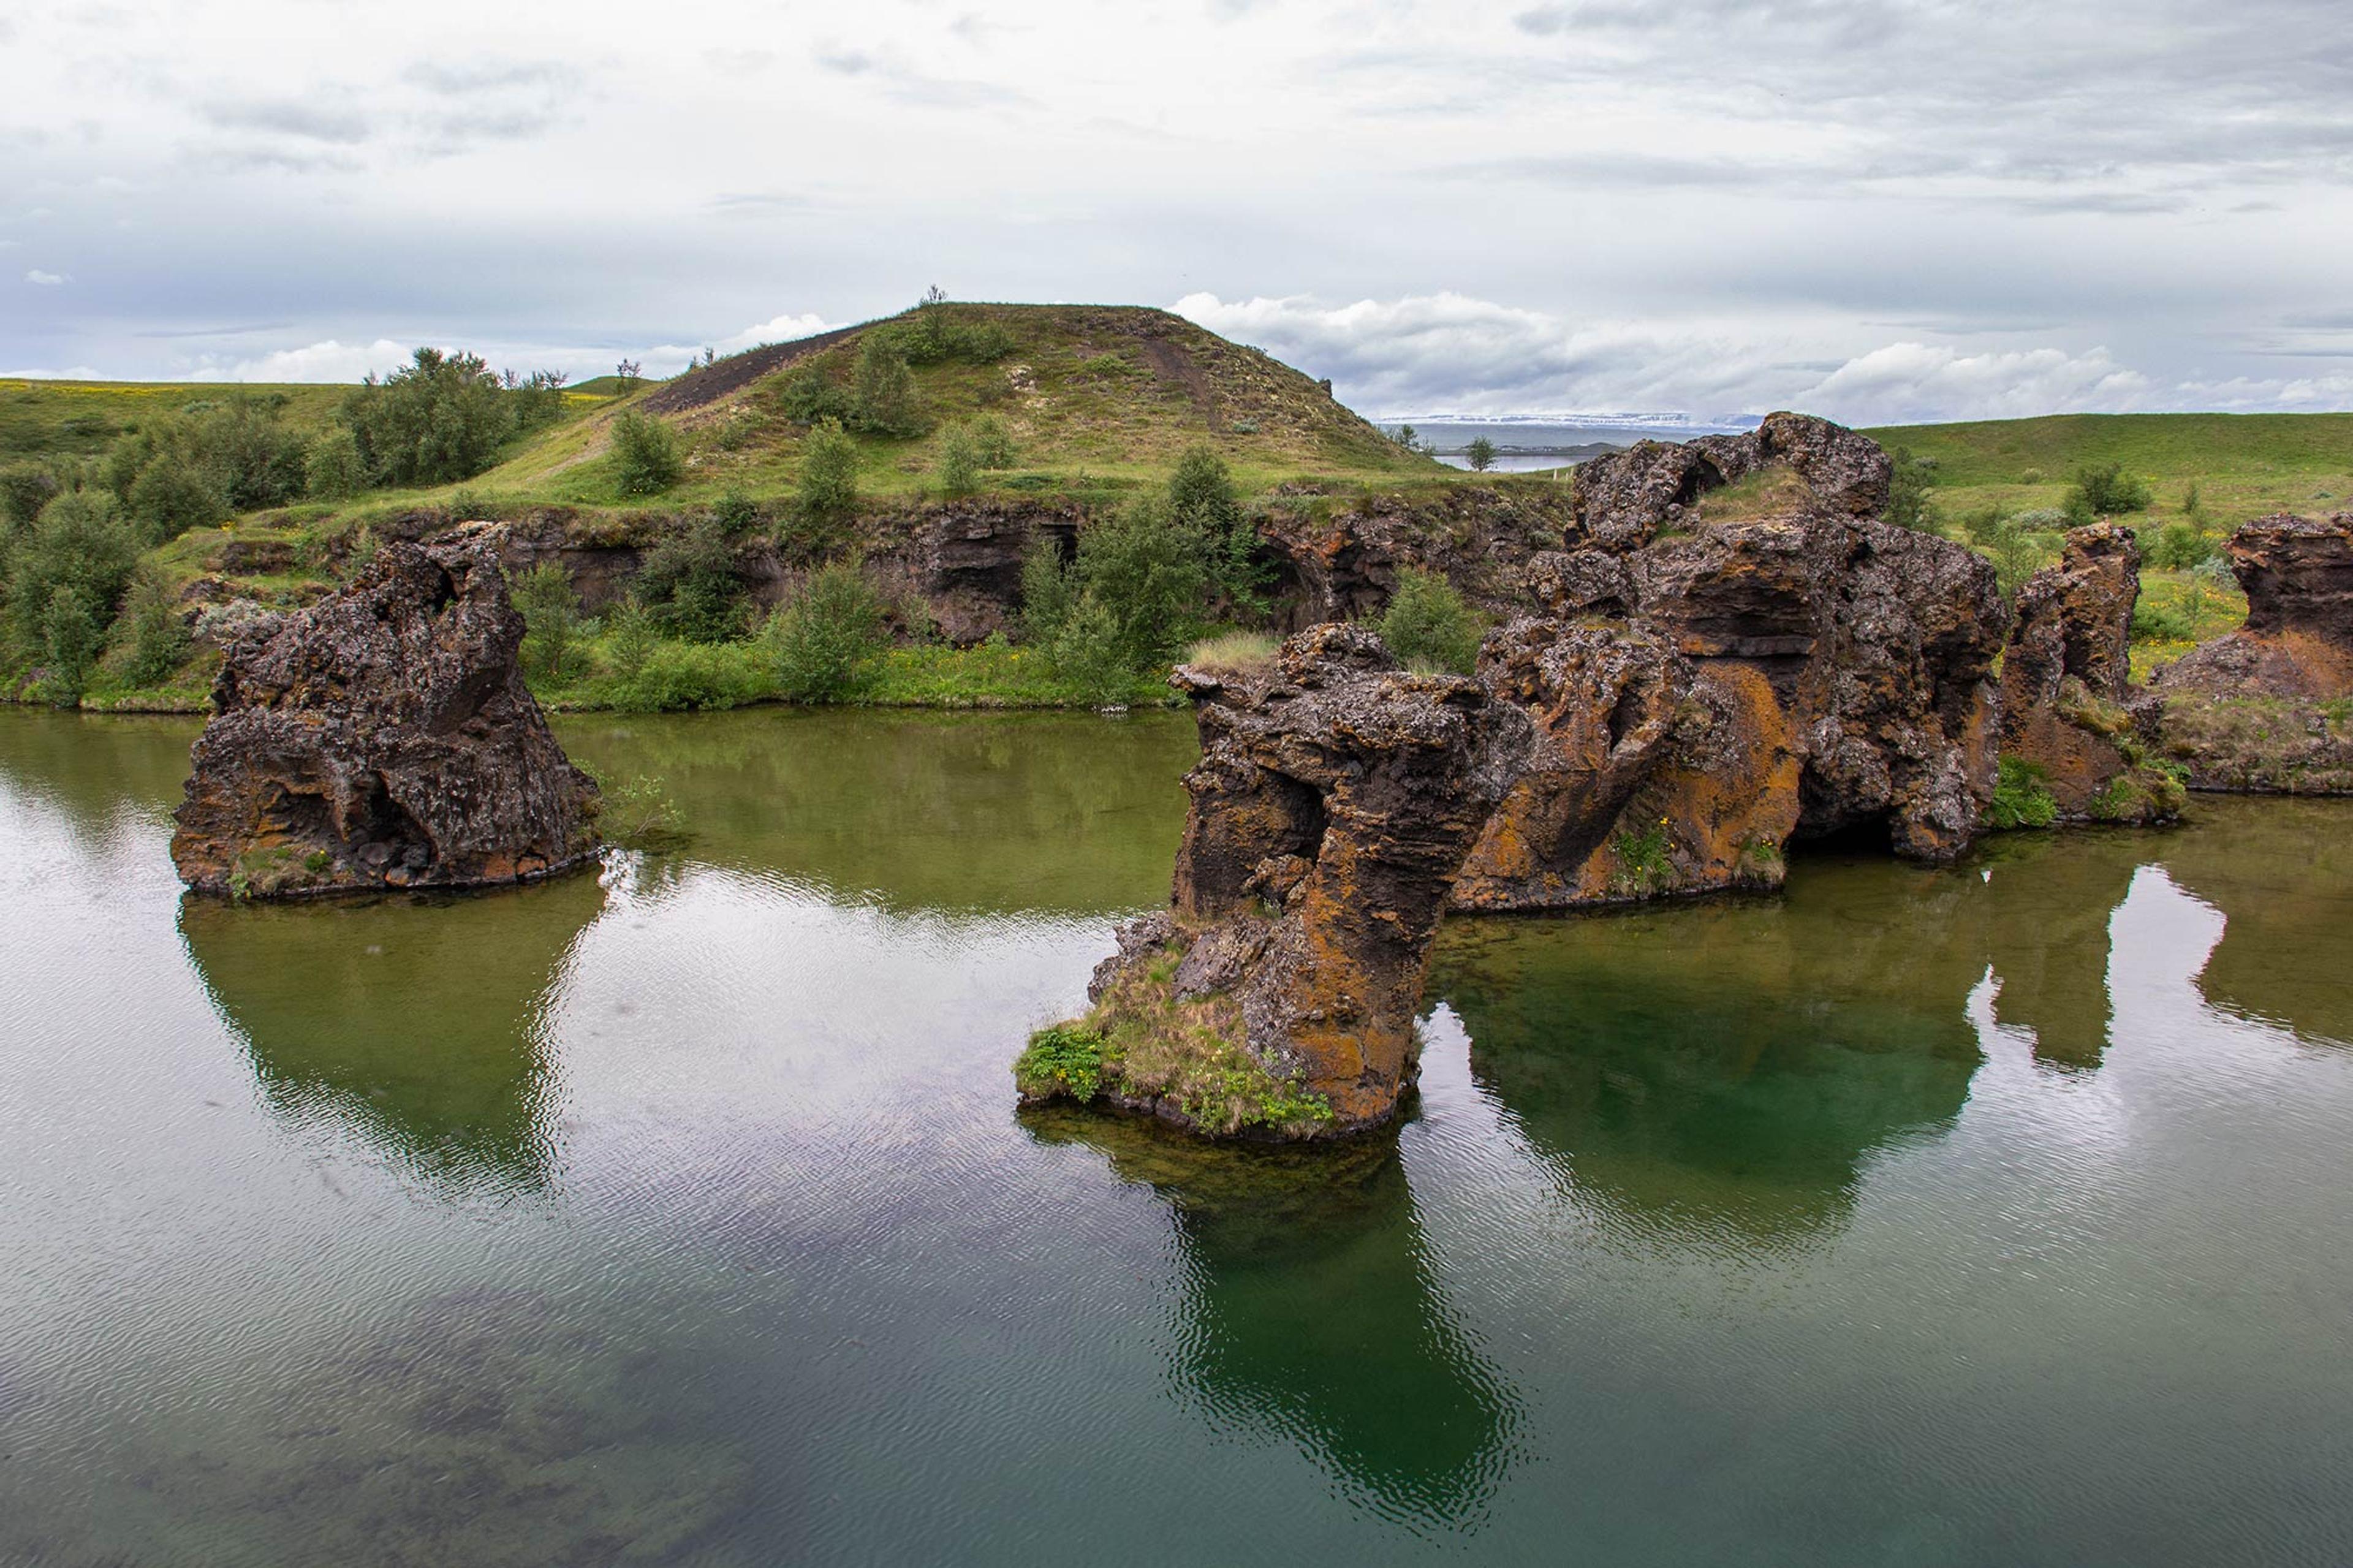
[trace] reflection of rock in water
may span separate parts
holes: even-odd
[[[1171,1138],[1164,1129],[1061,1109],[1024,1112],[1025,1122],[1042,1142],[1082,1143],[1104,1152],[1120,1178],[1153,1186],[1171,1203],[1193,1271],[1185,1309],[1178,1371],[1188,1390],[1220,1421],[1286,1433],[1383,1514],[1409,1522],[1463,1524],[1475,1517],[1507,1468],[1517,1403],[1436,1296],[1393,1133],[1308,1149],[1240,1148]]]
[[[537,1294],[473,1290],[428,1299],[356,1351],[297,1374],[252,1431],[223,1431],[201,1451],[166,1456],[147,1473],[171,1536],[141,1560],[333,1563],[353,1568],[433,1563],[483,1568],[537,1568],[537,1564],[666,1563],[687,1560],[754,1501],[747,1458],[731,1444],[673,1436],[655,1394],[665,1379],[650,1351],[628,1349],[596,1328],[564,1322]]]
[[[1428,997],[1451,1005],[1470,1037],[1472,1074],[1509,1109],[1537,1152],[1561,1166],[1576,1187],[1637,1226],[1698,1242],[1743,1244],[1803,1237],[1844,1220],[1866,1155],[1904,1133],[1949,1121],[1963,1105],[1979,1055],[1964,1005],[1985,963],[1968,908],[1981,888],[1973,873],[1931,873],[1873,864],[1800,865],[1785,900],[1746,900],[1542,923],[1466,920],[1443,935]]]
[[[2196,983],[2208,1003],[2222,1012],[2282,1025],[2307,1042],[2353,1044],[2353,982],[2341,950],[2353,921],[2353,805],[2329,801],[2200,801],[2195,826],[2150,847],[2174,881],[2225,916],[2225,930]]]
[[[2108,986],[2111,920],[2152,845],[2146,836],[2120,833],[2018,837],[1997,840],[1989,849],[1981,928],[1999,989],[1993,1006],[1998,1023],[2031,1032],[2037,1059],[2071,1068],[2095,1067],[2108,1044],[2114,1010]]]
[[[184,900],[180,924],[190,952],[223,1016],[247,1040],[262,1089],[280,1112],[301,1122],[330,1115],[434,1183],[464,1190],[542,1186],[552,1171],[551,1075],[540,1013],[570,944],[601,908],[603,890],[590,879],[577,879],[465,900],[396,899],[285,907],[229,906]]]

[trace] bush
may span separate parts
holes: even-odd
[[[1128,647],[1120,618],[1097,592],[1082,591],[1057,627],[1043,649],[1054,674],[1091,704],[1103,706],[1118,702],[1133,685],[1139,668]]]
[[[338,416],[353,436],[371,483],[388,486],[438,485],[470,478],[491,466],[499,448],[517,434],[556,418],[562,408],[561,375],[542,373],[520,382],[493,372],[476,355],[419,347],[411,364],[379,382],[372,373],[345,400]]]
[[[1170,508],[1176,518],[1194,531],[1203,543],[1207,567],[1217,586],[1236,608],[1250,615],[1263,609],[1260,593],[1268,576],[1257,560],[1258,538],[1245,515],[1227,466],[1213,449],[1198,446],[1185,452],[1171,478],[1167,491]]]
[[[623,496],[656,495],[676,484],[683,468],[675,435],[666,424],[631,409],[622,411],[614,421],[611,437],[616,488]]]
[[[658,640],[651,646],[636,674],[626,680],[613,694],[615,707],[637,711],[670,711],[724,709],[743,706],[770,695],[772,690],[748,657],[748,644],[708,646]]]
[[[912,364],[932,364],[958,360],[977,363],[994,363],[1011,352],[1012,341],[1008,332],[996,321],[977,319],[942,301],[928,301],[919,307],[913,321],[869,333],[869,337],[882,336]]]
[[[599,832],[607,843],[654,853],[675,848],[690,838],[684,814],[659,778],[640,773],[625,782],[610,784],[599,781],[602,802],[598,818]]]
[[[2006,756],[1999,760],[1997,784],[1984,816],[1985,826],[1997,830],[2048,827],[2057,819],[2057,803],[2046,785],[2041,768],[2019,759]]]
[[[2130,639],[2138,642],[2185,642],[2196,640],[2196,629],[2193,616],[2178,608],[2163,608],[2143,598],[2133,609],[2130,624]]]
[[[29,528],[47,503],[66,488],[59,476],[47,467],[31,463],[17,463],[0,469],[0,538]]]
[[[150,574],[137,577],[125,599],[121,620],[127,624],[129,655],[124,672],[129,684],[136,689],[161,685],[175,673],[187,658],[190,643],[188,630],[161,580]]]
[[[1021,572],[1020,621],[1025,639],[1041,647],[1049,645],[1072,609],[1076,594],[1071,573],[1065,568],[1056,539],[1041,532],[1033,538],[1025,553]]]
[[[227,519],[232,510],[226,487],[187,455],[165,452],[148,461],[124,494],[130,517],[138,524],[144,539],[153,545],[167,542],[191,530],[215,526]]]
[[[305,489],[311,498],[325,500],[343,499],[357,493],[366,486],[366,469],[355,437],[349,429],[338,428],[322,434],[311,442],[305,455]]]
[[[1011,468],[1017,460],[1017,447],[1002,420],[993,415],[985,415],[971,423],[969,428],[976,461],[982,469],[1002,469]]]
[[[1482,619],[1442,574],[1407,566],[1376,627],[1392,654],[1410,668],[1471,674],[1484,629]]]
[[[2149,565],[2163,570],[2191,570],[2219,554],[2219,548],[2213,541],[2189,521],[2176,521],[2166,525],[2148,547],[2147,553]]]
[[[856,507],[859,452],[855,442],[838,422],[828,420],[813,429],[804,444],[797,509],[802,522],[819,527],[845,519]]]
[[[760,509],[750,496],[739,489],[730,489],[712,506],[712,515],[723,531],[731,537],[739,537],[752,531],[761,521]]]
[[[1916,456],[1900,446],[1891,452],[1891,474],[1889,500],[1884,515],[1887,521],[1908,529],[1933,532],[1937,531],[1929,495],[1936,470],[1936,459]]]
[[[62,493],[46,506],[33,528],[16,544],[9,560],[8,605],[21,641],[30,651],[46,648],[48,609],[59,587],[72,588],[99,624],[111,618],[130,580],[139,552],[137,542],[119,513],[111,496],[100,489]]]
[[[682,529],[661,542],[646,556],[634,587],[651,612],[657,626],[670,636],[702,644],[724,641],[742,631],[742,619],[736,601],[743,584],[733,544],[715,518],[706,513],[690,519]]]
[[[635,593],[630,594],[612,611],[607,625],[606,652],[611,670],[625,681],[632,681],[642,672],[659,639],[653,617]]]
[[[944,493],[951,497],[965,497],[975,493],[979,487],[979,465],[976,452],[965,427],[959,426],[949,428],[942,439],[936,472]]]
[[[815,426],[829,420],[838,423],[854,417],[855,409],[849,391],[837,385],[818,363],[806,363],[787,378],[777,395],[780,408],[786,418],[801,425]]]
[[[567,573],[558,562],[545,560],[521,575],[513,585],[512,601],[524,618],[527,630],[521,655],[527,668],[535,668],[549,681],[559,682],[565,678],[578,618],[579,600]]]
[[[921,434],[922,425],[916,406],[914,387],[907,359],[895,348],[890,335],[870,331],[861,342],[853,374],[852,403],[858,427],[876,435],[902,437]]]
[[[1482,435],[1474,439],[1466,447],[1466,458],[1471,468],[1475,471],[1484,472],[1492,468],[1497,455],[1494,442]]]
[[[2102,517],[2142,511],[2150,507],[2152,497],[2147,483],[2124,472],[2121,463],[2112,462],[2103,465],[2087,465],[2078,469],[2063,503],[2063,510],[2073,523],[2084,524]]]
[[[1208,580],[1202,538],[1195,525],[1174,515],[1168,502],[1159,498],[1142,498],[1081,531],[1073,570],[1079,599],[1092,598],[1115,628],[1113,639],[1127,671],[1133,672],[1166,663],[1185,644],[1197,622]]]
[[[1094,1098],[1100,1087],[1107,1041],[1100,1031],[1080,1023],[1062,1023],[1034,1032],[1012,1068],[1018,1090],[1029,1100],[1044,1100],[1065,1095],[1082,1103]]]
[[[860,568],[849,563],[834,563],[818,570],[772,619],[769,628],[782,693],[795,701],[836,703],[855,694],[871,676],[872,664],[884,645],[881,603]]]
[[[76,706],[101,644],[100,624],[88,597],[69,584],[60,584],[53,589],[43,612],[42,643],[46,671],[42,692],[45,699],[61,707]]]

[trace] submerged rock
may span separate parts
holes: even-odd
[[[1351,1131],[1388,1121],[1419,1070],[1415,1018],[1430,949],[1456,872],[1525,757],[1527,721],[1468,678],[1409,674],[1368,629],[1327,624],[1289,639],[1271,671],[1240,677],[1182,668],[1175,679],[1195,700],[1203,755],[1186,781],[1192,803],[1176,873],[1174,910],[1129,925],[1090,990],[1095,1007],[1083,1021],[1042,1032],[1016,1071],[1026,1100],[1096,1099],[1213,1134],[1308,1137]]]
[[[2154,677],[2166,752],[2187,767],[2192,787],[2266,793],[2353,794],[2353,512],[2339,512],[2323,521],[2280,514],[2244,525],[2227,542],[2233,570],[2248,598],[2248,615],[2242,628],[2200,646]]]
[[[213,693],[214,713],[196,746],[171,852],[183,880],[200,893],[284,898],[379,887],[470,887],[529,880],[584,862],[596,847],[597,790],[565,756],[524,683],[516,660],[524,624],[509,601],[489,526],[472,524],[429,544],[388,543],[350,585],[313,607],[254,624],[231,637]]]
[[[2019,788],[2048,794],[2047,815],[2057,820],[2148,824],[2175,817],[2184,803],[2184,789],[2176,771],[2157,757],[2146,738],[2137,732],[2130,708],[2128,643],[2132,616],[2138,597],[2140,553],[2131,529],[2100,521],[2068,532],[2060,563],[2034,574],[2017,590],[2016,618],[2003,660],[2001,753]]]

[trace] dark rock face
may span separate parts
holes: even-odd
[[[2339,512],[2323,521],[2278,514],[2244,525],[2228,542],[2232,568],[2248,597],[2248,616],[2242,629],[2200,646],[2152,678],[2165,749],[2188,769],[2192,787],[2259,793],[2353,794],[2353,721],[2348,721],[2344,700],[2353,696],[2353,512]]]
[[[2017,592],[2015,623],[2003,657],[2001,754],[2027,766],[2052,796],[2061,820],[2150,823],[2176,816],[2183,800],[2179,783],[2151,763],[2129,713],[2128,638],[2138,592],[2139,553],[2133,531],[2105,521],[2070,531],[2060,563],[2034,574]]]
[[[1568,497],[1557,487],[1490,488],[1462,484],[1427,499],[1377,494],[1343,501],[1313,493],[1286,492],[1259,524],[1260,542],[1277,573],[1273,592],[1285,631],[1327,622],[1372,617],[1386,605],[1405,566],[1442,574],[1474,604],[1505,616],[1529,607],[1528,564],[1534,555],[1559,545],[1568,521]]]
[[[470,887],[531,879],[584,862],[595,850],[596,786],[565,759],[523,682],[516,661],[524,625],[509,602],[491,526],[471,524],[429,544],[388,543],[352,584],[309,609],[258,623],[232,637],[213,695],[215,712],[197,743],[171,851],[183,879],[199,892],[280,898],[378,887]]]
[[[1176,679],[1196,700],[1203,758],[1185,782],[1193,800],[1176,872],[1174,916],[1152,916],[1122,932],[1121,952],[1098,976],[1097,994],[1178,951],[1173,984],[1181,999],[1224,994],[1236,1002],[1245,1048],[1268,1074],[1329,1102],[1328,1132],[1350,1131],[1388,1120],[1419,1068],[1414,1022],[1430,952],[1456,872],[1518,768],[1527,741],[1525,720],[1463,677],[1416,677],[1400,668],[1374,635],[1359,626],[1331,624],[1290,638],[1271,673],[1240,679],[1180,669]]]
[[[1790,838],[1881,830],[1899,855],[1947,860],[1969,846],[1994,782],[1996,693],[1989,675],[2008,616],[1990,567],[1962,547],[1808,500],[1785,516],[1695,526],[1624,554],[1598,549],[1536,558],[1537,595],[1576,622],[1514,624],[1482,649],[1482,675],[1499,698],[1529,712],[1535,739],[1528,766],[1470,857],[1455,894],[1461,906],[1490,910],[1558,908],[1742,886],[1778,886]],[[1596,512],[1602,532],[1632,538],[1643,531]]]
[[[1592,458],[1576,469],[1570,542],[1620,552],[1648,543],[1662,527],[1683,517],[1704,495],[1777,463],[1793,468],[1825,510],[1851,516],[1875,516],[1886,507],[1893,468],[1885,453],[1868,438],[1826,420],[1785,412],[1769,415],[1756,430],[1741,436],[1710,436],[1680,445],[1645,440],[1622,452]]]

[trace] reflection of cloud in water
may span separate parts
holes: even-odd
[[[2200,992],[2215,1009],[2232,1016],[2284,1027],[2309,1044],[2353,1045],[2353,971],[2343,956],[2344,933],[2353,930],[2353,803],[2336,801],[2213,802],[2196,803],[2197,826],[2163,837],[2151,849],[2177,884],[2221,913],[2228,923],[2197,980]]]
[[[1026,1125],[1044,1142],[1079,1142],[1103,1152],[1121,1179],[1151,1185],[1170,1202],[1188,1268],[1175,1357],[1183,1392],[1216,1420],[1245,1431],[1272,1429],[1298,1443],[1371,1510],[1409,1526],[1461,1527],[1477,1520],[1512,1458],[1518,1403],[1438,1295],[1393,1133],[1305,1151],[1200,1145],[1152,1125],[1061,1110],[1025,1113]]]
[[[594,876],[579,875],[533,887],[468,895],[244,906],[185,898],[179,921],[188,952],[220,1014],[247,1043],[262,1093],[277,1113],[301,1127],[328,1121],[348,1129],[438,1187],[471,1194],[544,1187],[554,1177],[554,1060],[546,1035],[547,1000],[581,931],[596,918],[605,897]]]
[[[93,855],[152,852],[158,826],[169,833],[168,812],[178,803],[188,771],[188,752],[200,726],[186,718],[0,710],[0,786],[20,795],[28,807],[56,813],[78,847]]]

